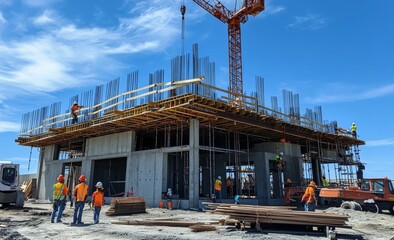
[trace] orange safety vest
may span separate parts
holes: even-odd
[[[302,200],[303,202],[306,201],[310,203],[316,201],[315,195],[315,191],[314,187],[310,186],[308,186],[305,191],[304,196],[303,194]]]
[[[100,207],[104,205],[104,193],[100,191],[96,190],[92,195],[92,200],[93,206],[95,206]]]
[[[59,182],[53,185],[53,200],[64,200],[66,197],[68,190],[67,186],[66,186],[62,183]]]
[[[76,197],[76,202],[82,202],[86,200],[86,198],[88,191],[88,185],[84,183],[80,183],[74,188],[73,195],[74,196]]]
[[[220,191],[221,191],[221,187],[222,183],[221,180],[217,179],[215,182],[214,189]]]

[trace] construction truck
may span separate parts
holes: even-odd
[[[23,207],[24,203],[24,193],[20,190],[19,183],[19,164],[13,164],[9,162],[0,161],[0,203],[3,207],[9,205],[10,203],[15,204],[16,207]]]
[[[394,193],[393,182],[386,177],[384,178],[379,178],[361,179],[357,182],[358,186],[351,186],[340,188],[324,188],[320,189],[319,198],[320,196],[320,203],[329,206],[340,206],[343,208],[358,210],[369,211],[379,213],[385,210],[387,210],[394,215]]]

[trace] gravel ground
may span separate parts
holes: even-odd
[[[240,231],[233,226],[219,225],[218,221],[226,216],[203,212],[180,210],[171,210],[156,208],[148,208],[146,214],[137,214],[130,216],[106,216],[105,212],[110,206],[104,206],[101,213],[99,224],[93,224],[93,212],[89,209],[85,209],[83,216],[84,225],[76,226],[70,226],[74,210],[67,206],[63,216],[63,223],[50,223],[51,203],[41,203],[27,202],[24,209],[6,208],[0,210],[0,239],[20,240],[25,239],[95,239],[99,240],[106,239],[154,239],[166,239],[170,240],[191,239],[251,239],[271,239],[286,240],[293,239],[298,240],[327,239],[325,234],[320,232],[303,232],[286,229],[266,230],[259,232],[248,228],[244,231]],[[378,214],[348,210],[337,208],[330,208],[323,211],[333,213],[350,215],[349,224],[353,229],[336,228],[337,239],[349,239],[394,240],[394,216],[385,213]],[[201,232],[192,232],[190,228],[182,227],[144,226],[111,224],[111,221],[141,219],[156,219],[163,218],[179,219],[185,221],[195,221],[208,224],[212,224],[217,227],[217,231]]]

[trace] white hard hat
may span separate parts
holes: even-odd
[[[76,101],[73,102],[74,105],[79,103]]]
[[[352,124],[353,125],[355,125],[354,121]]]
[[[280,155],[283,156],[284,155],[283,152],[280,152]]]
[[[103,188],[103,186],[102,182],[96,182],[98,183],[94,186],[98,188]]]
[[[218,176],[218,179],[221,179],[221,176]]]

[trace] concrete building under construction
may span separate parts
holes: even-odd
[[[293,185],[304,186],[312,179],[319,184],[323,175],[331,182],[339,184],[352,184],[357,168],[361,169],[358,146],[366,144],[337,126],[335,121],[329,122],[323,121],[321,107],[306,110],[305,114],[300,113],[299,96],[283,89],[283,107],[278,107],[278,97],[271,97],[271,106],[267,107],[264,101],[264,80],[256,76],[256,91],[248,95],[239,95],[235,102],[230,92],[215,86],[215,65],[207,58],[198,58],[197,44],[193,46],[193,55],[188,54],[174,58],[171,62],[170,80],[166,82],[163,69],[149,75],[149,84],[138,88],[138,72],[129,73],[125,85],[116,79],[94,89],[72,97],[63,110],[60,102],[23,115],[21,133],[17,141],[20,145],[40,148],[37,189],[39,199],[51,199],[52,187],[59,174],[64,174],[68,185],[72,188],[80,174],[86,175],[91,192],[97,180],[103,182],[106,197],[133,195],[145,198],[148,207],[158,206],[170,187],[178,208],[201,208],[201,202],[211,200],[214,192],[213,184],[217,176],[221,176],[223,183],[222,197],[224,202],[233,202],[234,195],[240,195],[244,203],[266,205],[282,205],[284,180],[291,179]],[[82,106],[77,124],[71,124],[70,105],[75,100]],[[283,153],[284,167],[279,169],[275,158],[279,153]],[[230,178],[235,185],[226,187],[226,178]]]

